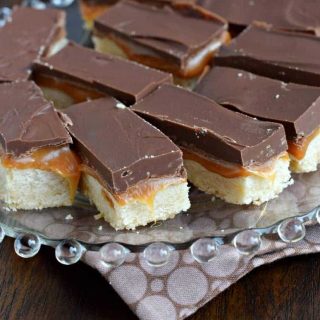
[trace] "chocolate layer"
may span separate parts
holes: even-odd
[[[274,27],[288,30],[307,31],[320,35],[320,2],[317,0],[278,0],[274,1],[266,0],[198,0],[197,3],[207,9],[217,13],[227,19],[229,23],[244,27],[249,25],[254,21],[261,21],[273,25]]]
[[[196,151],[198,150],[217,159],[246,166],[264,163],[287,149],[287,145],[285,137],[285,133],[282,125],[270,122],[263,122],[247,116],[234,112],[222,107],[213,101],[207,98],[180,88],[168,85],[163,85],[159,89],[148,96],[134,106],[133,110],[156,126],[181,146]]]
[[[40,61],[35,62],[33,68],[36,74],[42,74],[63,79],[64,80],[70,80],[115,97],[121,101],[128,104],[132,104],[155,89],[161,84],[167,82],[172,82],[172,75],[131,62],[108,55],[102,54],[90,49],[82,47],[73,43],[70,43],[56,54],[48,58],[44,58]]]
[[[27,152],[43,147],[61,145],[71,143],[71,139],[56,111],[54,109],[51,103],[45,100],[40,89],[31,81],[21,81],[23,82],[6,83],[0,84],[0,141],[3,151],[18,156]]]
[[[2,28],[0,28],[0,82],[4,82],[29,79],[31,71],[31,65],[34,60],[46,54],[52,42],[64,36],[64,30],[65,12],[53,9],[37,10],[29,8],[19,7],[15,7],[10,21]]]
[[[95,170],[102,179],[104,179],[109,190],[114,193],[119,193],[124,192],[132,186],[142,181],[150,178],[179,177],[184,174],[181,151],[163,134],[158,130],[138,116],[128,108],[119,108],[119,102],[110,97],[107,97],[71,106],[64,111],[71,119],[72,125],[68,128],[75,141],[75,147],[85,164]]]
[[[249,115],[264,120],[274,121],[283,124],[286,131],[287,139],[292,140],[309,135],[320,126],[320,88],[295,84],[289,84],[276,80],[255,75],[251,73],[237,69],[221,67],[212,68],[197,87],[196,92],[210,98],[223,105]]]
[[[281,31],[277,31],[252,25],[245,30],[226,47],[222,48],[219,53],[215,58],[215,64],[222,66],[227,66],[246,70],[261,75],[281,80],[287,82],[292,82],[310,85],[320,86],[320,38],[310,35],[299,33]]]
[[[159,55],[169,61],[174,62],[184,67],[188,58],[198,50],[204,47],[215,39],[219,39],[221,35],[227,28],[226,22],[222,19],[196,6],[187,3],[167,5],[163,1],[163,6],[155,6],[129,1],[121,1],[114,6],[95,21],[95,30],[103,34],[114,34],[128,41],[138,44],[143,47],[153,51],[155,55]]]

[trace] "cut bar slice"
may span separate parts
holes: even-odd
[[[318,37],[302,33],[278,31],[256,25],[252,25],[246,29],[226,47],[222,48],[220,52],[216,56],[214,61],[216,65],[238,68],[261,75],[287,82],[291,82],[316,86],[320,86],[320,38]]]
[[[206,192],[211,193],[231,203],[240,204],[261,203],[277,196],[291,181],[289,169],[289,158],[286,152],[287,146],[284,129],[281,124],[260,121],[242,114],[226,109],[207,98],[180,88],[168,85],[164,85],[134,106],[133,110],[156,126],[183,148],[185,164],[188,174],[188,179],[200,189]]]
[[[318,0],[308,0],[307,2],[304,0],[279,0],[270,2],[270,0],[198,0],[197,3],[205,8],[214,12],[224,17],[231,24],[231,28],[236,27],[241,27],[243,28],[255,21],[261,21],[272,25],[276,28],[288,30],[308,32],[319,35],[320,31],[320,4]]]
[[[43,98],[41,91],[33,82],[24,81],[12,83],[0,84],[0,116],[1,120],[0,127],[0,155],[0,198],[9,209],[38,209],[68,205],[72,205],[80,176],[80,163],[77,156],[69,149],[70,137],[61,120],[51,104]]]
[[[57,106],[64,107],[72,104],[103,96],[110,95],[127,104],[132,104],[155,89],[161,84],[167,82],[172,82],[171,75],[157,70],[153,70],[144,66],[108,55],[98,53],[93,50],[79,46],[73,43],[69,43],[66,47],[53,56],[34,63],[34,78],[38,85],[44,89],[48,99],[55,101]]]
[[[174,2],[170,4],[163,1],[163,6],[159,0],[156,5],[146,4],[128,1],[121,1],[95,20],[93,42],[94,40],[96,50],[120,56],[173,74],[177,84],[188,85],[196,81],[206,68],[216,50],[229,39],[226,22],[221,18],[191,3],[182,3]]]
[[[227,107],[258,118],[262,120],[274,121],[283,124],[285,129],[289,148],[289,154],[292,159],[291,168],[294,172],[304,172],[315,171],[320,161],[320,88],[295,84],[289,84],[276,80],[255,75],[251,73],[237,69],[222,67],[216,67],[211,69],[197,87],[196,92],[208,97]]]
[[[85,28],[91,30],[94,24],[94,20],[100,16],[120,0],[80,0],[79,7],[80,5],[80,11],[83,19],[85,23]],[[165,4],[169,4],[172,0],[135,0],[135,1],[148,4],[156,4],[160,5]],[[182,2],[188,2],[195,3],[195,0],[182,0]]]
[[[81,189],[96,206],[106,220],[116,229],[132,229],[159,220],[165,220],[173,217],[178,213],[189,209],[188,189],[181,151],[163,134],[158,130],[118,102],[112,98],[106,97],[72,106],[64,110],[72,123],[68,128],[75,141],[75,149],[80,156],[83,162]]]
[[[13,11],[11,19],[3,28],[0,28],[0,82],[6,82],[20,80],[25,80],[29,79],[31,72],[31,66],[33,61],[41,56],[47,56],[53,54],[66,44],[64,24],[65,26],[65,12],[53,9],[41,10],[37,10],[29,8],[20,7],[16,7]]]

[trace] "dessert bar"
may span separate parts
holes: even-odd
[[[289,84],[276,80],[255,75],[248,72],[231,68],[221,67],[215,67],[209,71],[196,89],[197,92],[214,100],[220,104],[232,109],[260,119],[272,121],[280,123],[284,126],[289,147],[288,151],[291,158],[291,169],[295,172],[306,172],[315,171],[320,161],[320,88],[289,83]]]
[[[121,1],[95,20],[93,35],[96,51],[117,55],[173,74],[176,83],[184,86],[191,87],[206,68],[218,48],[229,40],[229,35],[227,29],[227,23],[221,18],[208,11],[190,3],[173,2],[170,4],[163,2],[163,5],[154,5],[128,1]]]
[[[46,101],[43,97],[40,89],[32,81],[20,81],[22,82],[6,83],[0,84],[0,152],[1,156],[0,167],[0,198],[8,209],[38,209],[68,205],[72,205],[80,176],[80,163],[78,157],[68,148],[72,140],[59,116],[50,102]]]
[[[228,47],[225,47],[220,50],[214,61],[216,65],[233,67],[245,70],[254,73],[287,82],[291,82],[309,85],[320,86],[320,38],[315,36],[302,33],[279,31],[255,25],[251,25],[242,32],[237,38],[233,39]]]
[[[82,168],[81,189],[96,206],[105,220],[109,222],[115,229],[134,229],[139,226],[143,226],[151,222],[173,218],[176,214],[189,208],[188,189],[185,170],[183,166],[182,152],[161,132],[138,116],[133,112],[111,97],[102,98],[74,105],[64,110],[71,122],[68,128],[74,139],[74,147],[82,160]]]
[[[144,66],[108,55],[99,53],[91,49],[82,47],[73,43],[70,43],[55,55],[48,58],[44,58],[34,63],[33,67],[34,73],[34,79],[38,85],[42,88],[47,98],[54,101],[57,107],[63,107],[88,100],[110,95],[115,97],[122,102],[126,104],[132,104],[153,90],[159,85],[166,82],[172,82],[172,78],[170,74],[148,68]]]
[[[300,31],[320,35],[320,4],[318,0],[278,0],[274,1],[266,0],[198,0],[197,3],[201,6],[222,16],[231,24],[231,29],[237,28],[241,30],[255,21],[265,22],[277,28],[285,30]]]
[[[22,7],[14,7],[12,17],[0,31],[0,82],[6,82],[20,80],[25,80],[29,79],[31,72],[31,66],[33,61],[41,56],[49,56],[57,51],[66,44],[64,24],[65,26],[65,12],[52,9],[42,10],[38,10]]]
[[[292,183],[289,168],[289,157],[286,151],[288,147],[283,126],[277,123],[260,121],[245,115],[226,109],[209,99],[181,88],[168,85],[164,85],[134,106],[133,110],[153,124],[170,137],[182,148],[185,166],[187,170],[189,181],[201,190],[219,197],[231,203],[240,204],[248,204],[253,203],[258,204],[276,197],[285,187]]]
[[[79,0],[79,4],[81,15],[85,23],[85,28],[90,30],[93,28],[94,20],[100,16],[112,6],[118,2],[118,0]],[[141,3],[154,4],[160,4],[174,2],[170,0],[134,0]],[[188,2],[195,3],[197,0],[182,0],[182,2]],[[181,1],[179,0],[173,0],[176,1]]]

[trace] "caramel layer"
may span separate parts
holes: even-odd
[[[129,188],[126,192],[120,193],[112,193],[108,191],[101,177],[91,168],[86,165],[82,164],[81,167],[81,171],[92,176],[106,189],[102,191],[104,197],[111,207],[114,207],[114,202],[121,206],[125,205],[131,201],[137,201],[146,204],[152,211],[154,207],[154,201],[157,193],[162,190],[171,185],[182,183],[185,179],[177,177],[173,178],[153,179],[141,182],[134,186]]]
[[[126,193],[120,194],[115,196],[116,201],[121,205],[125,205],[128,202],[134,200],[144,203],[151,209],[149,210],[153,210],[155,197],[158,192],[162,190],[166,187],[172,183],[163,183],[159,181],[155,182],[145,182],[138,185],[134,187],[129,188],[129,189]]]
[[[209,171],[220,175],[226,178],[235,178],[253,176],[260,176],[266,178],[273,178],[274,174],[273,168],[274,166],[274,161],[281,159],[289,159],[287,152],[283,154],[277,158],[268,162],[268,163],[258,166],[248,168],[240,165],[234,164],[226,165],[228,164],[215,162],[212,160],[186,150],[187,149],[182,149],[183,153],[183,158],[186,160],[191,160],[196,162],[200,164]]]
[[[88,4],[84,1],[80,1],[80,7],[81,13],[85,21],[91,22],[99,16],[103,14],[110,6],[110,4],[106,4],[96,3],[93,5]]]
[[[86,88],[74,85],[72,83],[44,75],[36,75],[34,81],[41,87],[45,87],[60,90],[67,94],[73,99],[75,103],[78,103],[86,101],[89,99],[96,99],[105,96],[105,95],[98,91],[93,90]]]
[[[102,190],[102,194],[105,200],[108,202],[110,207],[113,208],[114,208],[114,204],[112,199],[109,195],[107,191],[104,189]]]
[[[288,147],[289,145],[288,152],[291,154],[298,160],[299,160],[303,159],[311,142],[314,138],[320,134],[320,128],[317,128],[309,135],[301,139],[297,142],[292,141],[288,141]]]
[[[107,38],[114,42],[126,55],[129,60],[132,60],[147,66],[171,73],[176,77],[185,78],[191,78],[199,76],[202,74],[205,68],[210,62],[214,56],[214,52],[208,52],[197,66],[191,69],[186,70],[182,69],[177,65],[167,60],[160,57],[151,56],[146,54],[138,54],[134,52],[134,49],[129,47],[127,43],[118,37],[109,35]],[[229,43],[231,38],[229,33],[226,31],[222,37],[222,43]],[[101,34],[97,36],[103,41],[104,36]]]
[[[5,168],[20,169],[36,169],[55,172],[57,174],[68,180],[69,185],[70,189],[70,198],[72,199],[75,195],[80,177],[80,161],[77,155],[67,147],[49,147],[45,148],[42,148],[32,152],[25,156],[21,157],[15,157],[11,155],[7,154],[2,156],[1,160],[2,164]]]

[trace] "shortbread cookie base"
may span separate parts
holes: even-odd
[[[200,164],[192,160],[184,160],[184,166],[187,168],[188,180],[201,190],[224,200],[229,203],[238,204],[260,204],[276,197],[281,193],[283,189],[293,183],[290,173],[289,166],[289,158],[279,158],[274,165],[274,174],[268,178],[260,176],[254,175],[232,178],[227,178],[208,170]]]
[[[59,175],[54,172],[36,169],[19,169],[5,168],[0,162],[0,200],[3,201],[6,208],[12,210],[23,209],[27,210],[32,209],[40,209],[52,207],[68,206],[72,205],[73,197],[70,192],[70,188],[68,180]]]
[[[294,173],[305,173],[309,172],[316,171],[320,162],[320,134],[318,134],[310,143],[305,154],[303,158],[299,160],[294,157],[293,155],[289,154],[291,159],[290,168]]]
[[[149,223],[172,218],[181,211],[186,211],[191,206],[188,197],[188,189],[187,182],[183,181],[179,183],[170,185],[158,191],[155,195],[152,208],[146,203],[133,199],[128,201],[124,204],[119,204],[109,191],[105,189],[96,178],[88,174],[84,173],[82,177],[82,191],[97,208],[107,222],[117,230],[126,229],[134,229],[139,226],[144,226]],[[107,195],[109,200],[104,196],[104,192]]]
[[[47,56],[51,56],[55,54],[65,47],[68,43],[68,39],[67,38],[63,38],[53,43],[50,47]]]

